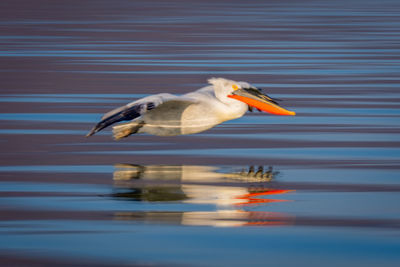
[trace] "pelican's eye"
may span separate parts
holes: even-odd
[[[240,88],[235,84],[233,85],[232,86],[233,90],[238,90]]]

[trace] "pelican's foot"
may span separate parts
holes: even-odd
[[[254,166],[250,166],[248,170],[244,169],[236,176],[236,179],[239,179],[244,181],[259,182],[268,182],[272,180],[275,176],[279,174],[279,172],[275,172],[272,167],[267,167],[269,168],[265,171],[263,166],[259,166],[256,172]]]
[[[113,136],[115,140],[119,140],[133,134],[137,133],[140,128],[143,127],[144,123],[145,122],[131,122],[129,123],[121,124],[113,127]]]

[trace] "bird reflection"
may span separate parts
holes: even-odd
[[[282,213],[277,213],[245,210],[258,205],[289,201],[281,198],[276,199],[272,197],[288,193],[295,190],[272,189],[267,186],[279,173],[271,167],[266,168],[262,166],[256,167],[252,166],[235,172],[216,166],[168,165],[150,165],[146,166],[131,164],[117,164],[114,174],[114,191],[111,196],[119,200],[154,202],[177,202],[186,204],[203,205],[211,205],[215,207],[213,211],[185,211],[173,212],[157,211],[147,212],[139,211],[119,212],[115,214],[116,219],[163,223],[170,223],[188,225],[235,226],[252,225],[279,225],[291,223],[292,217]]]

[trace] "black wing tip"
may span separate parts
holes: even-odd
[[[86,133],[86,137],[89,137],[93,135],[99,131],[95,128],[97,127],[94,127],[87,135]]]
[[[95,134],[108,126],[103,123],[103,121],[102,121],[98,123],[92,128],[88,134],[86,134],[86,137],[89,137]]]
[[[138,104],[130,107],[126,107],[118,112],[109,116],[105,118],[96,125],[86,136],[86,137],[90,137],[91,136],[112,124],[123,121],[130,121],[137,118],[141,116],[144,111],[142,110],[144,109],[148,111],[153,109],[156,107],[155,103],[151,102],[147,102],[149,103],[142,104]]]

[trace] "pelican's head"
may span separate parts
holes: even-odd
[[[251,107],[254,107],[258,109],[272,114],[279,115],[295,115],[295,112],[287,110],[281,107],[277,102],[278,100],[272,98],[265,94],[259,89],[253,86],[246,82],[237,82],[232,80],[228,80],[223,78],[212,78],[207,81],[214,86],[215,94],[217,98],[223,102],[227,102],[229,98],[237,100],[246,104]]]

